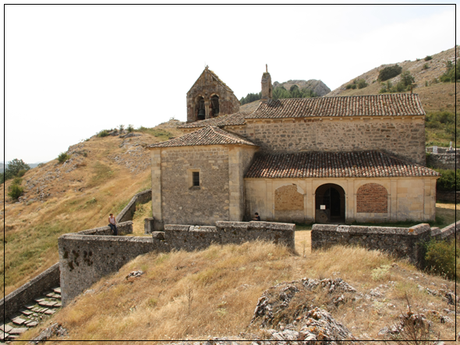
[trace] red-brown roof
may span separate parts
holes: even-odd
[[[209,126],[183,135],[183,136],[166,141],[150,145],[149,148],[173,147],[192,146],[215,145],[222,145],[220,144],[229,145],[244,145],[257,146],[246,139],[242,138],[235,134],[228,132],[217,127]]]
[[[178,129],[185,128],[199,128],[209,126],[214,126],[219,127],[235,125],[241,125],[245,124],[245,118],[246,114],[239,112],[229,115],[223,115],[213,118],[198,121],[185,124],[177,127]]]
[[[384,94],[380,95],[351,96],[331,97],[306,98],[300,98],[273,100],[261,104],[253,113],[246,116],[246,119],[265,118],[269,119],[276,118],[322,117],[340,117],[363,116],[408,116],[425,115],[419,98],[417,94]]]
[[[439,176],[439,173],[431,169],[415,164],[407,162],[378,151],[359,151],[355,152],[307,152],[288,154],[256,155],[253,163],[249,169],[245,177],[250,178],[313,178],[344,177],[409,177],[432,176]]]

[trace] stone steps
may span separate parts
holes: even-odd
[[[44,320],[61,308],[61,292],[60,287],[56,287],[37,298],[31,303],[19,310],[18,313],[9,319],[4,324],[0,325],[0,344],[7,344],[14,340],[29,329],[38,325]]]

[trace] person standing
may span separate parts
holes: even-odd
[[[108,219],[109,224],[108,224],[111,229],[112,229],[113,235],[117,236],[117,228],[116,223],[117,225],[116,219],[111,212]]]

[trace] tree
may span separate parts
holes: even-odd
[[[415,78],[413,77],[409,71],[406,71],[401,74],[401,80],[406,87],[410,86],[411,85],[415,82]]]
[[[8,162],[8,165],[5,172],[5,179],[7,180],[17,176],[23,175],[26,171],[30,170],[30,166],[25,163],[22,159],[13,159],[12,161]]]
[[[394,77],[400,74],[402,70],[402,66],[401,68],[398,64],[395,65],[386,67],[379,72],[379,77],[377,78],[381,81],[385,81]]]

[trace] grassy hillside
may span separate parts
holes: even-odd
[[[22,187],[26,188],[24,194],[17,203],[7,197],[4,214],[0,215],[2,223],[5,216],[6,252],[6,295],[58,261],[57,240],[61,234],[107,225],[108,213],[119,213],[134,195],[140,191],[151,188],[149,150],[143,149],[146,145],[178,135],[180,131],[165,124],[157,128],[135,133],[135,137],[123,138],[117,136],[93,137],[69,148],[70,159],[62,164],[55,160],[28,171],[22,178]],[[139,233],[143,232],[143,220],[137,219],[135,223],[135,231]],[[148,205],[143,205],[137,216],[149,215]],[[7,191],[12,181],[6,181]],[[0,194],[5,186],[0,185]],[[2,264],[0,272],[4,274]]]
[[[432,323],[432,330],[443,339],[455,337],[453,305],[449,305],[443,297],[442,291],[453,291],[454,284],[439,277],[424,274],[405,261],[397,260],[379,252],[355,247],[338,247],[325,251],[310,252],[310,231],[296,232],[296,253],[291,253],[284,247],[268,243],[248,243],[240,245],[213,246],[205,250],[189,253],[181,251],[165,254],[152,253],[140,256],[126,265],[116,274],[103,278],[38,329],[29,331],[21,339],[31,339],[51,323],[58,322],[69,332],[67,336],[49,344],[58,344],[60,340],[127,340],[119,344],[129,344],[132,340],[153,339],[207,339],[225,336],[235,338],[242,332],[251,334],[248,339],[265,336],[258,328],[248,327],[258,300],[264,290],[279,283],[304,278],[341,278],[357,290],[356,300],[349,300],[338,307],[328,308],[334,318],[344,324],[359,339],[381,339],[380,330],[397,322],[401,313],[407,311],[407,295],[413,312],[423,312]],[[136,279],[125,279],[133,270],[141,270],[145,273]],[[322,297],[319,293],[313,303],[324,308]],[[441,293],[437,295],[429,294],[426,288]]]

